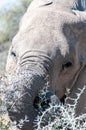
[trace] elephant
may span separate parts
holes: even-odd
[[[65,96],[69,96],[76,99],[76,94],[79,88],[83,89],[86,82],[86,42],[86,10],[85,12],[86,6],[86,0],[33,0],[27,11],[24,15],[21,21],[19,26],[19,30],[15,37],[13,38],[11,47],[10,47],[6,66],[6,70],[8,77],[8,79],[11,83],[9,93],[11,93],[12,97],[9,97],[11,102],[15,102],[13,104],[8,102],[7,109],[10,117],[12,121],[18,121],[26,116],[30,123],[24,123],[21,130],[34,130],[34,120],[36,119],[38,112],[36,109],[35,101],[37,96],[40,91],[46,88],[47,81],[48,83],[47,91],[52,95],[54,95],[60,100],[57,102],[64,102]],[[77,105],[76,114],[78,115],[82,113],[86,113],[86,108],[85,110],[86,104],[86,90],[81,96]]]

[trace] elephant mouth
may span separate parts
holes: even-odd
[[[39,92],[39,95],[38,93],[34,101],[33,105],[36,111],[41,112],[45,111],[46,109],[50,107],[50,104],[55,105],[57,104],[58,106],[60,103],[60,101],[57,96],[52,93],[48,91],[49,92],[42,93],[44,92]]]
[[[49,92],[43,93],[39,92],[35,98],[33,102],[34,103],[30,102],[29,103],[28,105],[27,99],[30,98],[29,95],[27,93],[22,95],[22,97],[18,99],[17,100],[12,106],[11,103],[7,109],[9,114],[9,116],[12,121],[16,121],[17,127],[22,130],[24,129],[25,130],[33,130],[33,127],[32,129],[34,121],[38,115],[41,115],[42,113],[43,112],[50,107],[50,104],[55,105],[57,104],[58,105],[60,104],[60,100],[52,93],[48,91]],[[24,122],[20,124],[21,119]],[[30,99],[28,100],[31,101]],[[26,99],[26,104],[25,102]],[[10,106],[11,104],[11,108]]]
[[[65,104],[65,100],[67,96],[64,94],[64,95],[60,100],[63,105]]]

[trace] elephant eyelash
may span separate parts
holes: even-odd
[[[63,64],[62,65],[62,70],[72,67],[72,65],[73,65],[71,61],[69,61]]]

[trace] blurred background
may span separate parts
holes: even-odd
[[[15,35],[18,30],[19,24],[20,21],[22,17],[27,9],[29,5],[32,0],[0,0],[0,73],[3,73],[5,70],[6,61],[9,48],[9,47],[11,44],[12,39]]]

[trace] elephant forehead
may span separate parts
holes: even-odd
[[[40,26],[38,27],[44,26],[45,28],[45,26],[49,27],[50,26],[54,27],[55,30],[55,26],[57,26],[58,25],[59,27],[61,23],[62,25],[61,19],[63,19],[59,17],[62,17],[59,15],[63,15],[59,12],[55,12],[55,10],[48,10],[44,8],[38,8],[40,9],[30,11],[25,14],[20,24],[20,31],[24,31],[23,32],[27,30],[28,28],[28,30],[33,27]]]
[[[21,21],[20,26],[20,30],[23,31],[32,26],[37,26],[38,24],[38,26],[43,24],[49,26],[50,26],[54,24],[57,25],[58,23],[59,27],[61,23],[62,24],[66,21],[71,22],[69,21],[73,21],[73,19],[75,19],[74,15],[71,9],[70,11],[68,8],[62,7],[61,6],[57,8],[56,6],[40,6],[39,8],[33,9],[31,11],[29,7],[28,9]]]
[[[21,35],[22,34],[18,34],[18,36],[16,38],[17,41],[18,39],[17,44],[14,44],[14,48],[18,49],[17,53],[18,51],[20,54],[21,55],[27,51],[33,50],[42,51],[49,55],[50,56],[51,54],[51,57],[55,56],[58,50],[61,54],[61,55],[65,55],[63,56],[67,55],[65,54],[69,52],[69,45],[65,37],[61,31],[62,30],[57,30],[57,31],[53,29],[51,28],[53,27],[47,27],[49,28],[43,27],[43,28],[36,27],[28,31],[28,33],[25,33]]]
[[[14,48],[18,49],[18,53],[19,51],[21,56],[25,51],[32,50],[38,50],[38,49],[43,51],[51,55],[56,55],[57,50],[60,50],[61,54],[61,55],[65,56],[69,51],[69,45],[66,37],[63,32],[64,24],[69,21],[71,23],[75,17],[74,14],[66,13],[65,12],[63,13],[60,11],[54,12],[56,11],[51,11],[41,10],[40,8],[40,11],[30,12],[25,14],[24,18],[22,20],[18,34],[16,35],[13,41],[13,45],[17,47]],[[32,16],[31,18],[31,14],[33,14]],[[21,45],[21,49],[20,47]]]

